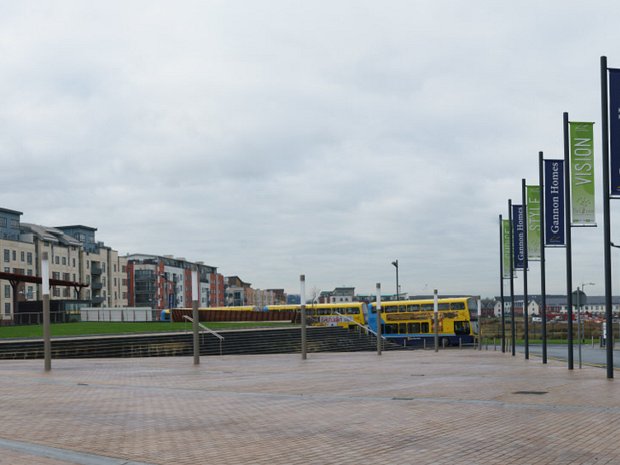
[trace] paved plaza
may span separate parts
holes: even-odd
[[[499,352],[451,349],[438,352],[421,350],[374,353],[338,353],[310,354],[305,362],[298,354],[282,355],[203,357],[199,366],[193,366],[191,358],[53,360],[52,373],[43,373],[43,361],[0,361],[0,398],[2,409],[0,436],[0,464],[30,464],[53,465],[76,463],[98,465],[143,464],[373,464],[538,464],[620,464],[620,371],[614,381],[606,379],[604,369],[589,367],[569,372],[563,362],[553,361],[544,366],[537,357],[528,361]]]

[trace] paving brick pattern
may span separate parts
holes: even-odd
[[[528,465],[620,464],[620,380],[607,380],[603,369],[589,367],[569,372],[563,363],[551,361],[546,367],[537,358],[528,361],[499,352],[467,350],[424,351],[386,352],[380,357],[373,353],[310,354],[305,362],[297,355],[203,357],[197,368],[188,357],[133,359],[54,360],[52,373],[43,373],[43,361],[6,361],[0,363],[1,438],[115,458],[155,464],[475,464]],[[38,457],[29,461],[27,454],[0,448],[0,464],[36,463],[44,465],[71,463]]]

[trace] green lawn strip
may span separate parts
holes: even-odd
[[[60,323],[51,325],[51,336],[68,336],[116,334],[163,332],[192,331],[192,322],[184,323],[156,322],[77,322],[75,323]],[[273,327],[290,327],[290,323],[264,321],[266,322],[208,322],[202,324],[215,331],[226,329],[239,329]],[[21,326],[0,327],[0,339],[13,338],[42,338],[42,325],[28,325]]]

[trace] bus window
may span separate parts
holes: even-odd
[[[427,323],[421,323],[420,326],[420,332],[423,333],[428,333],[429,331],[429,324]]]
[[[470,331],[470,329],[469,322],[465,321],[454,321],[454,334],[457,335],[469,335]]]
[[[401,323],[397,326],[399,326],[399,334],[407,334],[407,324],[405,323]]]
[[[396,324],[386,324],[387,325],[384,325],[386,334],[397,334],[398,332],[398,325]]]
[[[408,323],[408,333],[419,333],[420,331],[420,323]]]
[[[433,311],[434,309],[434,304],[432,303],[428,304],[421,304],[420,306],[420,310],[425,311]]]
[[[450,308],[453,310],[464,310],[465,308],[465,303],[463,302],[453,302]]]
[[[450,304],[448,303],[438,303],[438,310],[449,310],[450,308]]]

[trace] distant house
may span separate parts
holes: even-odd
[[[547,314],[565,314],[568,312],[567,299],[566,295],[546,295],[546,308]],[[605,296],[587,296],[587,301],[582,307],[583,312],[602,316],[605,312]],[[533,295],[528,297],[528,314],[531,316],[540,316],[542,303],[542,295]],[[519,316],[523,315],[523,295],[515,295],[515,315]],[[620,310],[620,296],[612,296],[612,313],[617,314]],[[500,297],[495,297],[494,311],[494,315],[498,317],[501,316],[501,302]],[[510,313],[511,309],[511,300],[509,296],[504,296],[505,313]],[[575,301],[572,305],[575,306]]]
[[[338,287],[331,291],[322,291],[317,298],[318,303],[330,303],[353,302],[355,299],[355,287]]]

